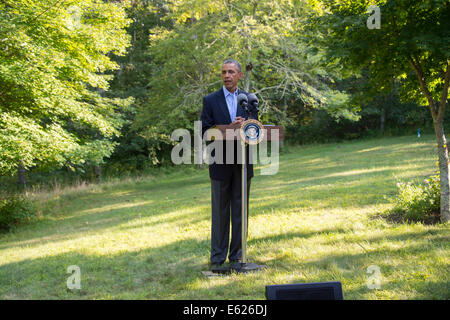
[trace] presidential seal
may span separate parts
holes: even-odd
[[[258,121],[253,119],[250,119],[243,122],[240,129],[240,134],[242,141],[250,145],[255,145],[260,143],[264,137],[263,125]]]

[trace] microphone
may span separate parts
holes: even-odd
[[[238,104],[248,113],[248,99],[246,94],[242,93],[238,95],[237,100]]]
[[[238,95],[237,100],[238,104],[245,109],[247,108],[248,103],[248,99],[246,94],[242,93]]]
[[[257,97],[254,93],[250,93],[248,96],[248,102],[252,108],[252,111],[254,111],[258,112],[259,110],[258,106],[259,104],[258,98]]]

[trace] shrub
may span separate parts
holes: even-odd
[[[394,212],[399,213],[408,221],[434,222],[439,217],[440,209],[440,180],[439,174],[430,177],[424,181],[424,184],[416,185],[410,182],[406,183],[397,183],[398,191],[398,195],[393,201],[395,206],[394,208]]]
[[[12,229],[18,225],[22,223],[30,221],[36,217],[36,208],[34,204],[23,196],[11,196],[0,200],[0,231],[8,231]]]

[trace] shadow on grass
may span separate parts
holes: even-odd
[[[439,211],[435,212],[431,212],[423,213],[421,217],[410,218],[407,212],[394,208],[393,209],[382,212],[370,218],[373,219],[383,219],[389,223],[393,225],[406,224],[412,224],[421,223],[425,225],[437,225],[441,224],[441,219]]]
[[[81,210],[97,209],[99,205],[106,204],[111,205],[128,202],[135,198],[142,197],[151,199],[156,195],[156,200],[169,202],[180,199],[180,196],[168,198],[181,186],[186,185],[195,187],[201,184],[209,183],[208,179],[204,176],[197,175],[191,178],[187,177],[174,178],[172,176],[169,181],[155,181],[153,180],[136,182],[135,184],[129,183],[122,185],[116,185],[110,186],[106,185],[99,187],[103,191],[80,192],[79,194],[71,195],[70,194],[61,196],[61,198],[48,201],[51,203],[60,203],[65,204],[74,200],[83,204],[80,208],[61,208],[67,216]]]
[[[438,268],[435,261],[428,261],[427,265],[419,264],[412,258],[425,254],[429,254],[438,250],[448,243],[448,237],[433,238],[432,246],[428,241],[404,245],[399,248],[379,248],[358,253],[343,253],[329,254],[302,262],[297,262],[294,268],[295,262],[282,256],[267,263],[276,270],[291,271],[296,268],[303,276],[296,277],[290,281],[282,284],[313,282],[338,281],[342,283],[345,299],[366,299],[372,290],[367,287],[367,280],[372,273],[367,273],[367,268],[373,264],[380,268],[382,282],[380,296],[381,298],[389,296],[388,291],[393,292],[398,296],[399,293],[413,299],[450,299],[450,283],[447,276],[441,272],[448,273],[448,267],[443,262]],[[380,237],[377,241],[391,240],[401,242],[415,236],[416,232],[400,236]],[[430,267],[435,269],[431,275]],[[429,260],[433,260],[433,256],[430,256]],[[373,237],[370,242],[376,241]],[[428,233],[424,232],[423,237]],[[431,278],[441,278],[436,280]]]
[[[367,280],[372,274],[367,272],[367,268],[372,265],[379,266],[381,275],[381,290],[395,292],[399,292],[403,291],[403,295],[416,299],[448,299],[450,296],[449,285],[449,281],[440,275],[436,274],[435,277],[439,277],[443,280],[438,281],[432,280],[427,280],[430,276],[429,271],[425,270],[425,266],[417,264],[410,258],[426,252],[428,254],[433,251],[439,250],[438,246],[431,246],[427,243],[420,243],[407,245],[397,249],[387,248],[383,248],[356,254],[340,254],[330,255],[302,264],[303,268],[309,269],[322,270],[321,274],[329,275],[329,279],[320,277],[317,281],[339,281],[343,283],[344,295],[347,299],[359,299],[371,291],[367,286]],[[358,279],[365,284],[361,286],[353,287],[354,279]],[[445,270],[445,265],[441,265],[441,272]],[[395,258],[395,262],[388,261]]]
[[[185,182],[188,178],[184,177],[170,182],[162,182],[156,186],[152,183],[143,183],[130,187],[125,186],[115,187],[106,187],[106,191],[84,194],[75,197],[77,205],[73,205],[74,201],[69,200],[65,197],[50,202],[49,206],[54,206],[52,210],[53,214],[47,215],[41,220],[18,228],[12,235],[16,232],[21,232],[21,239],[17,241],[11,240],[0,245],[0,249],[4,249],[26,245],[36,245],[84,236],[86,232],[97,232],[126,223],[131,223],[136,220],[159,216],[160,220],[152,224],[175,222],[176,218],[165,216],[177,210],[197,207],[201,201],[200,196],[194,187],[209,181],[204,177],[194,177],[189,185],[193,188],[189,190],[184,189],[178,193],[174,192],[175,187]],[[199,214],[192,214],[192,219],[188,219],[189,214],[184,215],[188,222],[198,221]],[[55,214],[58,208],[71,203],[72,206],[62,208],[62,212]]]
[[[306,239],[311,237],[315,237],[323,235],[327,236],[328,235],[344,234],[349,231],[342,228],[336,227],[338,228],[329,228],[316,231],[311,231],[293,232],[281,234],[275,234],[267,236],[250,239],[247,243],[255,246],[267,244],[267,243],[282,242],[299,238],[302,239]]]
[[[259,261],[259,258],[250,256],[250,261],[268,265],[268,269],[255,274],[220,277],[217,281],[203,276],[200,272],[208,269],[209,250],[210,240],[187,239],[173,242],[162,246],[135,251],[131,251],[99,256],[80,252],[70,252],[6,264],[0,267],[0,299],[264,299],[264,290],[266,285],[275,284],[275,279],[282,274],[288,275],[289,283],[296,283],[330,281],[342,281],[345,299],[361,299],[371,292],[366,285],[366,268],[370,265],[380,265],[382,276],[390,280],[382,283],[382,290],[399,291],[407,292],[413,290],[415,298],[436,299],[449,299],[448,281],[427,280],[427,273],[420,271],[421,266],[417,266],[410,258],[422,253],[429,254],[447,244],[448,238],[444,230],[436,232],[413,232],[396,235],[381,236],[367,239],[371,243],[389,240],[399,242],[409,239],[418,239],[424,242],[407,244],[398,248],[382,248],[355,253],[346,252],[329,254],[301,262],[286,256],[278,256],[269,260]],[[264,251],[283,247],[285,241],[299,237],[305,238],[321,235],[343,233],[338,229],[326,229],[318,232],[305,232],[276,235],[255,239],[249,242],[249,246],[262,251],[261,256],[265,255]],[[67,289],[67,268],[73,265],[80,267],[81,275],[81,290]],[[288,274],[299,274],[303,276],[293,278]],[[428,242],[427,236],[433,236],[432,242]],[[392,263],[390,259],[403,260]]]
[[[0,299],[82,299],[125,298],[129,295],[136,299],[170,299],[172,294],[179,294],[180,291],[187,290],[186,285],[190,281],[204,277],[200,272],[207,269],[207,262],[205,254],[209,249],[209,241],[183,240],[159,247],[137,251],[101,256],[71,252],[35,259],[28,259],[18,262],[7,264],[0,267]],[[67,285],[67,279],[72,275],[67,273],[67,267],[74,265],[80,267],[81,282],[81,290],[68,290]]]

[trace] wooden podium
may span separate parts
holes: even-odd
[[[237,140],[239,135],[235,134],[228,134],[227,136],[227,130],[231,130],[233,131],[240,130],[242,125],[236,124],[237,125],[233,125],[229,124],[231,125],[217,125],[211,128],[213,128],[218,129],[222,134],[223,140]],[[272,134],[273,129],[274,130],[278,130],[279,137],[278,138],[280,142],[280,144],[283,140],[283,128],[282,126],[272,125],[263,125],[263,129],[267,131],[263,139],[267,139],[267,141],[272,141],[274,134]],[[207,139],[208,141],[209,139],[209,135]],[[219,140],[221,139],[216,139]]]
[[[215,140],[240,140],[241,150],[241,154],[242,174],[241,179],[242,205],[241,209],[242,215],[242,238],[241,243],[242,257],[241,262],[235,263],[230,268],[222,267],[211,272],[224,274],[232,272],[244,273],[248,272],[262,270],[268,266],[247,262],[247,235],[248,231],[247,220],[249,210],[247,206],[247,167],[246,163],[247,155],[247,145],[254,145],[258,144],[262,141],[273,141],[277,138],[280,143],[283,141],[283,126],[263,125],[258,121],[253,119],[248,119],[241,124],[229,125],[217,125],[212,128],[220,130],[220,135],[211,134],[207,130],[207,140],[212,140],[213,135]]]

